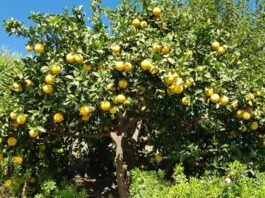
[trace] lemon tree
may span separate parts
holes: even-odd
[[[186,2],[165,0],[155,2],[148,0],[123,0],[115,10],[102,8],[99,1],[91,1],[93,13],[90,19],[93,24],[91,28],[87,27],[82,7],[75,7],[70,15],[67,10],[61,15],[34,13],[29,17],[37,24],[28,28],[14,18],[4,22],[7,33],[29,38],[25,48],[32,54],[22,59],[24,67],[23,75],[15,79],[10,87],[15,97],[14,106],[2,119],[1,135],[4,140],[1,147],[16,154],[15,163],[20,164],[36,164],[40,161],[48,163],[51,157],[56,161],[61,158],[56,153],[70,152],[69,145],[77,138],[88,139],[92,138],[109,137],[115,145],[115,166],[120,197],[128,197],[127,174],[131,167],[124,152],[136,152],[135,162],[143,158],[134,145],[148,145],[154,146],[145,157],[151,159],[151,163],[161,163],[164,159],[186,161],[196,167],[211,166],[221,168],[227,161],[237,158],[244,161],[255,162],[260,169],[264,163],[264,101],[264,21],[264,3],[257,1],[256,10],[250,10],[247,1],[233,3],[229,0],[215,1],[190,0]],[[102,14],[109,18],[110,26],[106,28],[101,19]]]

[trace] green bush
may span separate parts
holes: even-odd
[[[152,171],[148,172],[137,169],[132,172],[133,176],[132,184],[130,188],[130,192],[132,196],[138,198],[143,197],[154,198],[167,197],[173,198],[179,197],[183,198],[190,197],[194,198],[205,197],[239,197],[246,198],[253,197],[258,198],[264,197],[265,191],[265,173],[257,173],[255,174],[251,171],[247,170],[245,166],[236,161],[230,165],[227,174],[222,177],[219,177],[214,175],[206,174],[201,178],[197,178],[193,177],[187,178],[183,172],[184,168],[180,165],[175,166],[175,171],[173,175],[174,183],[171,183],[165,180],[162,172],[156,172]],[[252,173],[252,177],[248,176]]]

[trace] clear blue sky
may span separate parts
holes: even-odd
[[[5,46],[11,51],[15,51],[21,53],[19,54],[25,55],[26,53],[25,47],[27,40],[22,38],[18,38],[14,36],[10,36],[4,31],[3,24],[3,20],[11,18],[17,19],[23,22],[27,25],[31,24],[28,18],[33,10],[34,12],[55,13],[62,13],[64,8],[67,7],[70,9],[75,6],[83,5],[88,18],[92,14],[89,5],[91,0],[0,0],[1,5],[0,8],[0,47]],[[117,6],[118,0],[103,0],[103,6],[106,7],[114,8]]]

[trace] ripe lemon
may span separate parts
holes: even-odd
[[[148,60],[143,60],[140,65],[142,66],[140,67],[144,70],[149,70],[151,66],[151,62]]]
[[[116,64],[115,68],[119,71],[123,71],[125,69],[125,65],[124,62],[120,61],[118,62],[116,62]]]
[[[54,89],[53,89],[52,85],[44,85],[43,88],[42,88],[44,93],[49,94],[53,93]]]
[[[115,84],[114,83],[110,83],[107,85],[107,89],[113,91],[117,90],[116,89]]]
[[[90,117],[89,115],[83,115],[82,118],[83,121],[85,122],[89,121]]]
[[[154,44],[152,47],[153,51],[157,53],[160,53],[161,49],[161,46],[157,44]]]
[[[61,72],[61,67],[59,65],[55,65],[53,66],[52,66],[51,70],[54,75],[55,73],[55,75]]]
[[[13,120],[16,120],[18,116],[19,115],[15,112],[11,112],[10,114],[10,118]]]
[[[2,144],[3,140],[0,136],[0,146]]]
[[[250,126],[252,130],[257,130],[259,128],[259,124],[255,121],[253,122],[252,122]]]
[[[34,51],[40,54],[44,52],[44,45],[40,44],[42,43],[37,43],[34,47]]]
[[[155,66],[152,66],[149,68],[149,72],[154,75],[155,74],[159,72],[159,68]]]
[[[31,129],[29,132],[29,136],[33,138],[35,138],[39,136],[39,131]]]
[[[163,160],[163,158],[161,154],[157,154],[155,157],[156,162],[159,163]]]
[[[168,54],[170,51],[170,47],[168,46],[163,46],[161,50],[161,53],[164,55]]]
[[[222,96],[220,99],[220,104],[224,106],[226,106],[228,104],[229,100],[230,99],[226,96]]]
[[[45,81],[46,83],[51,85],[55,83],[56,79],[54,75],[49,74],[45,76]]]
[[[13,91],[19,92],[23,90],[22,85],[18,83],[13,83],[12,88]]]
[[[132,21],[132,25],[136,28],[140,27],[141,22],[140,21],[139,19],[135,19]]]
[[[77,63],[83,63],[84,59],[82,55],[80,54],[74,56],[76,64]]]
[[[154,13],[152,14],[156,17],[160,17],[161,13],[161,9],[159,7],[155,7],[152,12]]]
[[[214,41],[211,45],[212,49],[216,51],[219,49],[220,45],[220,43],[216,41]]]
[[[250,120],[251,116],[252,115],[248,112],[243,112],[242,117],[243,119],[247,121],[248,120]]]
[[[100,103],[100,108],[104,111],[108,111],[110,109],[111,105],[112,104],[108,101],[106,100],[102,101]]]
[[[5,181],[4,186],[8,188],[10,188],[12,184],[12,180],[10,179],[9,179]]]
[[[92,66],[90,65],[85,65],[84,68],[85,71],[90,72],[92,70]]]
[[[27,79],[25,80],[26,88],[28,88],[32,87],[33,83],[31,80]]]
[[[121,47],[117,45],[116,45],[111,48],[113,53],[118,54],[121,52]]]
[[[115,107],[111,107],[109,110],[110,113],[113,114],[117,113],[117,111]]]
[[[241,119],[243,115],[244,111],[241,109],[239,109],[236,113],[236,117],[239,119]]]
[[[190,86],[191,88],[193,84],[193,80],[191,79],[187,79],[185,82],[186,87],[190,88]]]
[[[87,116],[90,112],[90,110],[89,106],[81,106],[80,109],[80,114],[84,116]]]
[[[215,94],[212,95],[210,99],[212,103],[218,103],[220,99],[220,96],[219,95],[215,93]]]
[[[185,97],[182,98],[182,103],[184,106],[188,106],[189,104],[189,98]]]
[[[15,146],[17,143],[17,139],[14,137],[9,137],[7,141],[7,144],[10,146]]]
[[[26,48],[27,51],[31,52],[33,50],[33,46],[31,45],[27,45]]]
[[[255,96],[262,96],[263,95],[262,91],[256,91],[255,94]]]
[[[66,58],[67,62],[72,63],[76,62],[75,61],[75,56],[72,54],[70,53],[66,55]]]
[[[19,114],[16,120],[17,123],[21,125],[25,124],[27,119],[25,115],[21,114],[20,116]]]
[[[164,80],[165,82],[165,84],[169,85],[175,83],[176,81],[176,76],[172,75],[168,75],[170,76],[166,76]]]
[[[56,113],[53,118],[55,123],[61,123],[64,119],[64,118],[63,114],[59,113]]]
[[[123,89],[127,88],[128,86],[128,82],[125,80],[120,80],[119,83],[119,87]]]
[[[14,163],[20,165],[23,163],[23,157],[19,156],[16,156],[14,159]]]
[[[183,85],[179,84],[181,85],[176,85],[174,84],[170,86],[170,88],[171,92],[172,92],[176,94],[181,94],[184,90],[184,89]]]
[[[140,27],[143,29],[147,27],[148,25],[146,21],[142,21],[141,23],[140,21]]]
[[[131,72],[133,69],[133,67],[131,63],[127,62],[124,64],[124,71],[129,72]]]
[[[217,51],[219,55],[223,55],[225,52],[225,48],[221,46],[221,47],[218,48],[218,51]]]
[[[125,102],[126,101],[126,97],[122,94],[120,94],[116,96],[117,100],[117,102],[121,104]]]

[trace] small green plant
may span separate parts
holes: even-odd
[[[158,198],[162,197],[175,198],[182,198],[191,197],[195,198],[204,197],[235,197],[250,198],[248,197],[260,198],[264,197],[265,191],[265,173],[256,173],[256,176],[251,178],[246,175],[248,171],[245,166],[237,161],[229,164],[228,174],[222,177],[216,176],[204,176],[201,178],[191,177],[188,179],[183,172],[184,168],[180,165],[176,165],[173,177],[175,181],[174,184],[171,184],[160,177],[154,171],[150,172],[141,171],[137,169],[133,171],[133,181],[130,190],[132,197],[140,198],[141,197]]]

